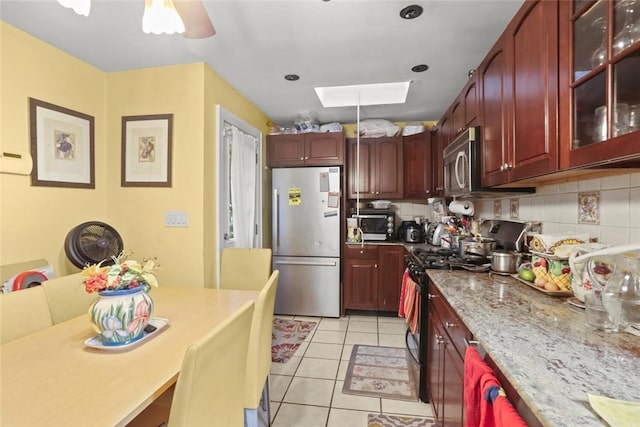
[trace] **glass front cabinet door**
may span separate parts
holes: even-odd
[[[563,86],[569,90],[565,94],[570,114],[567,121],[569,134],[565,140],[568,146],[567,155],[563,162],[565,167],[605,164],[614,161],[626,161],[640,159],[640,0],[576,0],[561,2],[568,24],[564,47],[569,51],[564,60],[570,62],[560,69],[571,71],[560,78],[568,83]]]

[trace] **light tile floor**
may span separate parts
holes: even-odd
[[[392,317],[351,315],[340,318],[323,318],[292,316],[275,316],[279,318],[314,321],[317,325],[291,359],[286,363],[273,363],[270,378],[270,408],[273,427],[367,427],[367,413],[378,413],[432,417],[431,405],[421,402],[408,402],[404,401],[343,394],[342,390],[349,359],[354,344],[375,345],[394,347],[404,347],[404,335],[406,327],[403,319]]]

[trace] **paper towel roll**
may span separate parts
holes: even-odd
[[[449,205],[449,209],[451,213],[458,214],[468,215],[470,216],[474,214],[474,206],[472,202],[468,201],[463,201],[453,200]]]

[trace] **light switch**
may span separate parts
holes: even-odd
[[[188,227],[188,217],[185,212],[173,211],[166,211],[165,214],[165,227]]]

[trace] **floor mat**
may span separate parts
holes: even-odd
[[[429,418],[425,418],[406,416],[401,416],[377,414],[368,414],[368,427],[436,427],[436,420]]]
[[[406,349],[400,348],[358,345],[354,345],[347,370],[342,393],[377,397],[381,398],[414,401],[418,400],[415,381],[409,367],[408,355]]]
[[[272,361],[278,363],[286,363],[293,355],[300,345],[314,328],[317,322],[293,320],[274,318],[273,322],[272,337]]]

